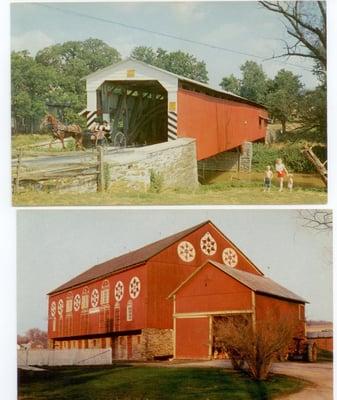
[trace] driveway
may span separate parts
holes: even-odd
[[[301,378],[313,383],[301,392],[281,398],[284,400],[333,400],[333,363],[305,363],[287,362],[285,363],[280,363],[274,364],[272,370],[273,372]]]

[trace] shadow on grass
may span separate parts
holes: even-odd
[[[143,399],[154,400],[158,399],[163,400],[177,399],[182,400],[203,400],[207,399],[214,400],[268,400],[280,395],[298,391],[304,386],[302,381],[284,376],[276,375],[264,382],[257,382],[250,379],[246,374],[215,368],[172,368],[135,366],[119,365],[100,367],[69,367],[49,368],[45,371],[19,371],[19,398],[42,400],[46,399],[61,400],[138,400]]]

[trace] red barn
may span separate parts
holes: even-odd
[[[265,138],[267,129],[268,113],[264,106],[234,94],[170,72],[137,60],[129,59],[92,73],[86,77],[87,97],[87,107],[82,113],[86,115],[88,128],[92,125],[97,116],[111,122],[113,138],[120,130],[125,134],[127,143],[140,145],[160,143],[184,137],[195,138],[197,147],[197,160],[206,159],[229,150],[238,149],[246,142],[253,142]]]
[[[305,301],[298,296],[264,276],[260,269],[256,266],[222,233],[209,220],[198,225],[134,251],[92,267],[49,293],[48,337],[50,348],[112,348],[115,359],[152,359],[156,357],[171,356],[178,358],[212,358],[212,325],[215,318],[235,314],[249,314],[259,320],[269,308],[274,312],[287,315],[298,322],[299,329],[304,333],[304,309]]]

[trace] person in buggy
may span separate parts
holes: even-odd
[[[105,136],[110,134],[110,129],[111,129],[109,124],[105,119],[101,125],[99,121],[95,121],[91,128],[91,140],[94,146],[94,147],[101,146],[105,143]]]

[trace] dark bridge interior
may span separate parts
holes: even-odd
[[[98,112],[104,118],[109,116],[111,128],[111,136],[113,140],[119,132],[123,132],[125,136],[127,145],[145,145],[154,144],[167,141],[167,91],[156,81],[105,81],[97,91],[97,98]]]

